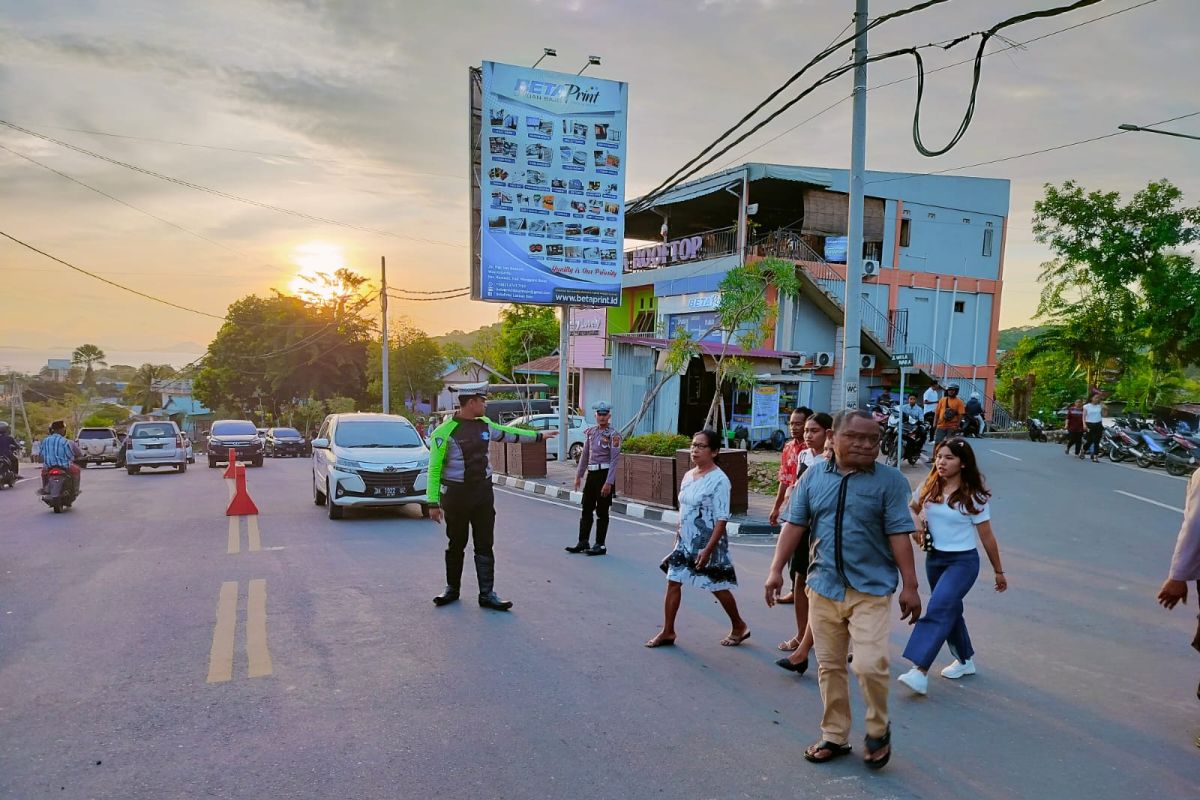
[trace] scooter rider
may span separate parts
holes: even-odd
[[[76,493],[81,492],[81,471],[75,460],[80,457],[81,452],[78,446],[65,437],[65,423],[61,420],[56,420],[49,426],[49,434],[41,443],[42,469],[42,481],[44,490],[47,481],[49,468],[56,466],[67,470],[71,477]]]
[[[916,394],[909,394],[907,400],[907,404],[900,407],[900,411],[905,417],[906,426],[911,423],[915,424],[922,421],[924,416],[923,407],[917,403],[917,398]]]
[[[8,423],[0,422],[0,458],[7,461],[12,472],[15,474],[19,471],[19,455],[20,447],[16,440],[11,436]]]

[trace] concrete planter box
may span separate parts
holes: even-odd
[[[638,454],[622,453],[618,464],[615,486],[618,494],[628,500],[673,508],[677,506],[676,459],[666,456],[657,456]]]
[[[740,449],[722,449],[719,458],[719,466],[731,482],[730,511],[735,514],[747,513],[748,509],[749,484],[748,477],[748,452]],[[692,467],[689,450],[680,449],[676,453],[676,497],[684,476]]]
[[[531,443],[505,443],[507,466],[507,474],[523,478],[538,478],[547,476],[547,453],[545,440]]]

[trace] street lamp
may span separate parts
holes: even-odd
[[[1120,130],[1130,132],[1148,132],[1171,136],[1196,140],[1200,140],[1200,136],[1193,135],[1147,127],[1139,126],[1131,124],[1122,124],[1118,126]]]
[[[532,68],[536,68],[546,57],[557,57],[556,49],[552,48],[544,48],[543,54],[534,64]]]
[[[590,66],[596,65],[597,66],[601,64],[601,59],[599,56],[589,55],[587,63],[580,69],[577,75],[581,75]]]

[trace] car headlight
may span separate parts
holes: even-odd
[[[357,474],[357,472],[363,468],[363,465],[359,462],[341,458],[336,458],[334,468],[338,470]]]

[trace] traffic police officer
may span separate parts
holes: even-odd
[[[606,555],[606,537],[609,520],[609,510],[613,500],[617,464],[620,459],[621,436],[611,425],[611,406],[603,401],[592,406],[596,416],[597,425],[585,430],[584,448],[578,465],[574,488],[578,491],[586,473],[583,492],[582,509],[577,544],[564,548],[571,553],[585,553],[590,556]],[[596,538],[594,547],[589,545],[594,512],[596,523]]]

